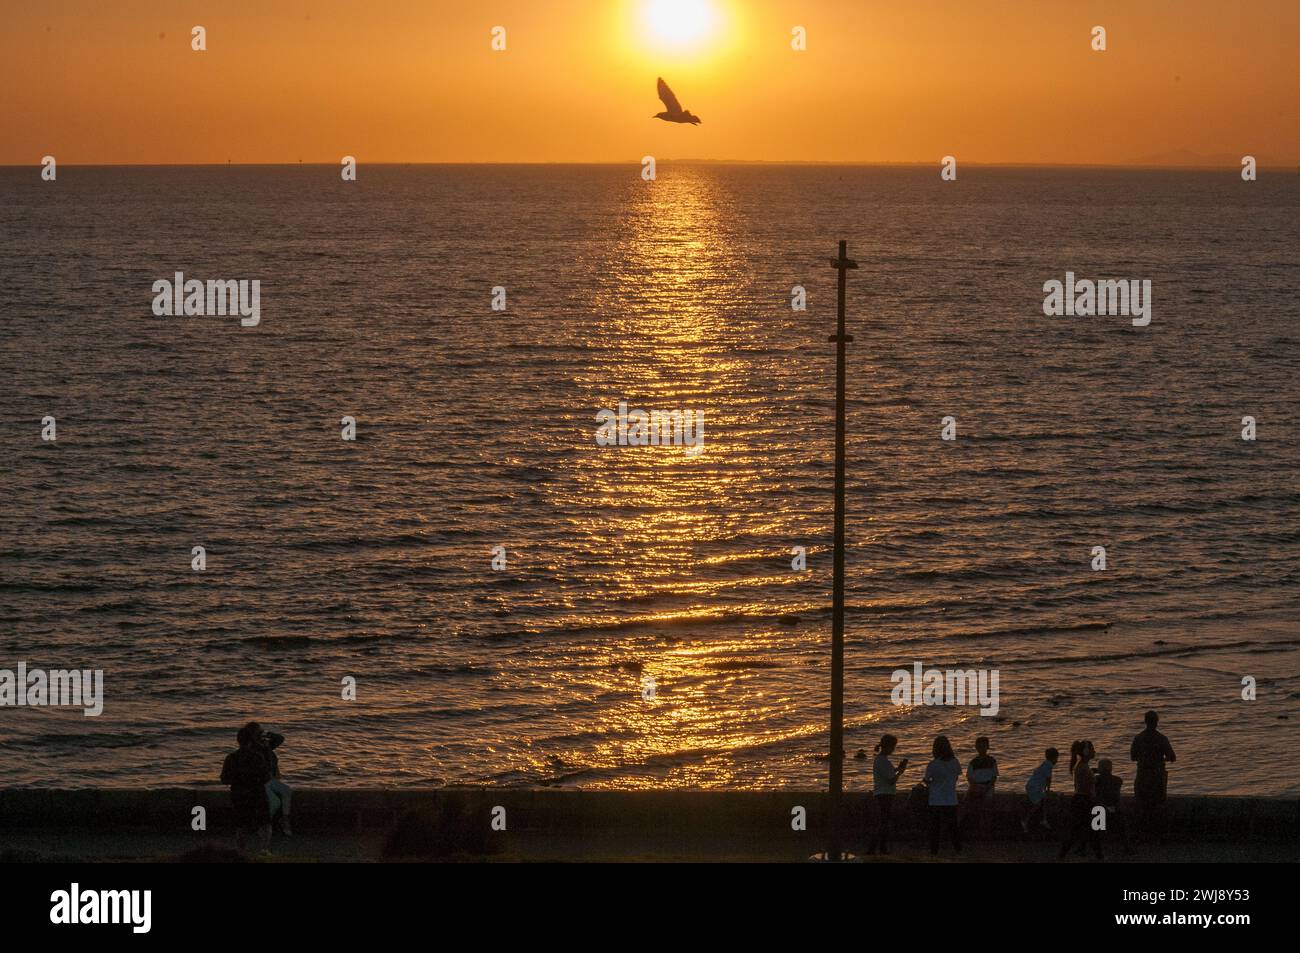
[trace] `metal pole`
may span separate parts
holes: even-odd
[[[845,527],[845,433],[846,343],[854,339],[845,333],[846,272],[858,265],[846,256],[846,241],[840,240],[838,258],[834,263],[838,273],[837,333],[828,339],[837,343],[836,386],[836,426],[833,557],[833,605],[832,628],[830,758],[828,814],[829,837],[827,859],[831,861],[841,861],[840,804],[842,791],[843,747],[843,680]]]

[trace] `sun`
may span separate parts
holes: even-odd
[[[645,26],[658,41],[675,46],[688,45],[707,37],[714,26],[716,18],[715,13],[708,0],[645,0],[642,10],[642,19]]]

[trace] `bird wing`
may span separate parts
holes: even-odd
[[[658,78],[657,83],[657,88],[658,96],[665,106],[668,112],[673,113],[681,113],[682,109],[676,97],[662,78]]]

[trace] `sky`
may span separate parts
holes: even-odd
[[[1233,164],[1249,153],[1262,168],[1300,165],[1300,1],[1262,0],[1236,5],[1216,0],[991,0],[933,3],[912,0],[553,0],[49,0],[8,4],[0,32],[0,165],[37,165],[46,154],[65,164],[130,164],[338,162],[346,154],[365,162],[639,162],[642,156],[748,161],[937,162],[947,154],[967,163],[1048,164]],[[655,79],[662,74],[701,126],[656,121]],[[206,28],[206,51],[190,49],[195,25]],[[1106,51],[1093,50],[1093,27],[1106,28]],[[804,28],[807,49],[792,49],[793,28]],[[491,48],[497,26],[504,27],[505,50]]]

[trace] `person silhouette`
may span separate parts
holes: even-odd
[[[1146,728],[1134,737],[1130,751],[1131,761],[1138,763],[1134,783],[1134,795],[1142,825],[1147,835],[1154,834],[1158,842],[1163,842],[1164,832],[1164,808],[1167,796],[1168,773],[1165,765],[1176,761],[1176,756],[1167,737],[1157,730],[1159,715],[1155,710],[1148,710],[1144,717]]]
[[[968,789],[964,825],[975,824],[981,835],[987,835],[992,813],[994,788],[999,774],[996,759],[989,754],[990,743],[988,737],[982,735],[976,739],[976,755],[969,763],[966,774]]]
[[[902,758],[896,766],[890,762],[890,757],[897,745],[897,738],[891,734],[884,734],[874,749],[877,753],[873,763],[873,796],[879,812],[878,829],[868,848],[868,853],[889,854],[888,837],[890,830],[893,804],[896,794],[897,779],[907,767],[908,759]]]
[[[1099,759],[1097,766],[1096,784],[1097,802],[1106,810],[1107,830],[1112,830],[1118,833],[1125,855],[1131,854],[1132,850],[1128,836],[1127,826],[1124,815],[1120,808],[1120,802],[1123,779],[1113,773],[1113,762],[1109,759]]]
[[[270,812],[273,828],[278,825],[280,832],[285,836],[292,836],[290,814],[292,790],[286,783],[281,780],[278,757],[274,751],[285,742],[284,736],[275,732],[264,730],[259,723],[251,722],[248,726],[257,739],[257,748],[267,762],[272,776],[266,786]]]
[[[960,827],[958,821],[958,800],[956,786],[961,773],[961,766],[947,737],[942,735],[936,737],[932,747],[932,760],[927,766],[923,779],[927,789],[930,834],[929,839],[931,855],[937,855],[942,827],[948,827],[955,851],[960,854],[962,848]]]
[[[239,849],[244,851],[250,837],[254,838],[264,853],[268,849],[271,833],[271,818],[266,785],[271,779],[271,768],[259,748],[259,733],[255,724],[247,724],[237,732],[238,750],[228,754],[223,763],[220,782],[229,786],[236,820],[236,841]]]
[[[1044,760],[1028,779],[1025,788],[1030,807],[1021,821],[1022,830],[1028,834],[1030,825],[1035,819],[1039,820],[1043,828],[1050,830],[1050,824],[1046,815],[1047,796],[1051,789],[1052,773],[1059,758],[1059,752],[1054,746],[1045,749]]]
[[[1074,781],[1074,792],[1070,810],[1071,822],[1067,834],[1058,851],[1058,860],[1062,860],[1076,843],[1082,844],[1090,843],[1098,860],[1104,859],[1101,846],[1100,832],[1093,827],[1093,809],[1097,802],[1095,780],[1090,762],[1095,756],[1095,749],[1091,741],[1075,741],[1071,749],[1070,771]]]

